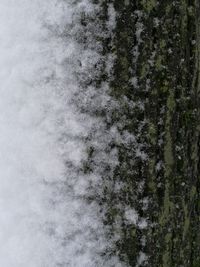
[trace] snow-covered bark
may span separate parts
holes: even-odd
[[[120,134],[122,142],[114,141],[118,149],[119,163],[114,172],[113,181],[121,186],[119,191],[112,192],[112,201],[109,224],[114,228],[117,224],[120,237],[115,244],[115,251],[128,266],[147,266],[151,267],[160,266],[166,267],[177,266],[199,266],[199,135],[199,39],[200,34],[199,27],[199,1],[187,1],[183,0],[169,1],[119,1],[115,0],[114,6],[117,16],[112,49],[116,59],[114,63],[113,78],[110,84],[111,94],[118,104],[113,114],[112,121]]]

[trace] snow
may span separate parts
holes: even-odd
[[[129,223],[133,223],[135,225],[137,224],[139,217],[137,211],[133,208],[131,209],[127,209],[125,212],[125,217],[128,221]]]
[[[138,257],[138,261],[136,267],[138,267],[142,265],[145,266],[143,264],[145,263],[146,266],[148,264],[146,264],[148,259],[147,255],[143,252],[141,251]]]
[[[105,245],[103,237],[102,223],[98,216],[98,209],[94,203],[88,204],[84,201],[90,181],[98,179],[95,175],[87,176],[79,173],[78,169],[86,158],[86,145],[83,140],[87,136],[93,122],[89,117],[82,115],[72,104],[73,94],[79,90],[79,86],[76,71],[78,71],[77,62],[80,58],[84,69],[93,61],[98,60],[98,54],[94,57],[96,51],[82,51],[80,46],[73,37],[73,28],[78,31],[76,20],[82,10],[87,9],[87,12],[93,12],[93,8],[89,1],[77,1],[42,0],[0,0],[0,7],[0,265],[4,267],[48,267],[65,266],[86,267],[105,266],[102,259],[98,257],[98,253]]]

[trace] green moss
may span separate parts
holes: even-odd
[[[157,130],[154,124],[153,123],[149,123],[149,137],[151,144],[155,145],[157,140],[156,139],[157,135],[156,137]]]
[[[169,14],[171,12],[172,8],[172,4],[170,2],[170,4],[166,6],[165,10],[166,14]]]
[[[171,264],[170,255],[168,251],[165,251],[162,257],[163,265],[162,267],[171,267]]]
[[[169,89],[168,86],[161,86],[160,89],[161,92],[164,93],[168,92]]]
[[[157,71],[159,71],[163,69],[163,65],[162,64],[163,60],[163,56],[162,55],[158,55],[158,56],[155,62],[155,67]]]
[[[162,213],[159,219],[159,223],[162,227],[166,224],[169,219],[170,209],[172,210],[173,208],[173,204],[170,200],[169,189],[169,183],[167,182],[165,186],[164,199],[164,204],[163,206]]]
[[[197,192],[196,186],[192,186],[191,190],[190,191],[190,200],[192,200],[195,196]]]
[[[162,49],[166,47],[166,42],[163,38],[160,42],[160,49]]]
[[[172,239],[172,235],[171,233],[167,233],[165,236],[164,241],[165,239],[165,248],[162,259],[163,261],[163,267],[171,267],[171,257],[170,248]]]
[[[187,6],[188,15],[192,17],[196,16],[195,15],[195,10],[193,6],[189,6],[188,8]]]
[[[136,236],[136,228],[132,228],[130,232],[132,237],[135,238]]]
[[[156,191],[156,185],[152,177],[148,184],[148,187],[151,192],[155,193]]]
[[[172,172],[172,168],[174,161],[172,144],[172,140],[170,128],[171,122],[171,114],[173,111],[175,107],[174,93],[171,90],[169,97],[168,95],[167,104],[167,109],[168,107],[166,122],[166,132],[165,137],[164,154],[164,158],[166,170],[166,177],[168,177]]]
[[[169,194],[169,186],[167,182],[164,195],[164,218],[168,218],[169,212],[170,212],[170,208],[171,204]]]
[[[165,242],[167,243],[171,242],[172,237],[172,233],[167,233],[165,237]]]
[[[194,144],[192,144],[192,150],[191,159],[197,162],[198,160],[198,147],[196,143]]]
[[[191,267],[200,267],[200,259],[195,259]]]
[[[187,11],[188,11],[186,2],[184,1],[182,1],[182,6],[181,4],[182,10],[182,21],[181,19],[182,23],[182,29],[184,33],[185,31],[184,32],[185,27],[187,27],[188,18],[187,15]]]
[[[149,70],[149,65],[145,63],[143,63],[142,66],[140,74],[141,79],[145,78]]]
[[[190,218],[188,217],[186,217],[184,223],[183,234],[183,238],[185,238],[189,228],[190,224]]]
[[[190,225],[190,219],[187,204],[186,206],[185,202],[183,202],[184,215],[184,219],[183,234],[183,239],[185,239],[187,233]]]
[[[118,215],[119,211],[115,208],[111,208],[109,211],[109,215],[114,218],[115,217]]]
[[[153,8],[157,7],[156,6],[157,1],[155,0],[142,0],[141,2],[145,10],[149,13],[153,10]]]
[[[176,105],[174,97],[174,92],[171,90],[167,100],[167,106],[169,111],[172,112],[174,111]]]
[[[125,0],[124,4],[126,5],[124,6],[129,6],[130,4],[130,0]]]
[[[172,172],[172,166],[174,162],[173,156],[172,145],[171,135],[168,129],[167,128],[166,139],[166,143],[164,147],[164,153],[165,169],[165,171],[166,169],[165,174],[167,178]]]

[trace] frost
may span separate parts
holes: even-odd
[[[130,80],[131,84],[135,87],[133,88],[138,88],[138,78],[136,77],[132,77]]]
[[[94,70],[94,66],[100,64],[99,45],[89,41],[87,48],[81,41],[81,29],[80,19],[83,13],[93,16],[98,8],[89,1],[29,0],[16,1],[12,0],[1,0],[0,5],[0,53],[1,57],[0,68],[0,211],[0,261],[2,267],[44,267],[68,266],[85,267],[103,266],[104,261],[99,255],[108,244],[104,237],[103,225],[98,212],[98,208],[95,202],[90,203],[86,201],[88,194],[88,189],[91,185],[99,183],[98,171],[87,175],[81,172],[83,162],[87,160],[87,144],[86,139],[92,132],[95,125],[103,125],[101,121],[86,114],[82,113],[80,107],[74,103],[75,96],[80,95],[81,88],[79,83],[83,84],[98,74],[99,69]],[[117,152],[114,148],[109,155],[104,155],[105,145],[95,157],[114,166],[117,162]],[[106,266],[120,266],[117,257],[105,262]],[[109,22],[110,28],[115,26],[114,11],[111,5],[110,10],[111,17]],[[98,148],[106,141],[101,137],[100,142],[93,140]],[[104,97],[105,104],[108,99]],[[90,100],[85,100],[87,105]]]
[[[143,151],[139,148],[137,148],[136,151],[136,157],[138,157],[142,159],[144,161],[146,161],[148,157],[148,155]]]
[[[138,257],[137,264],[137,266],[135,267],[138,267],[145,263],[146,262],[148,258],[146,254],[145,253],[141,251]]]
[[[140,218],[140,221],[138,223],[138,227],[139,229],[143,229],[147,228],[148,224],[146,219],[144,218]]]
[[[159,163],[158,161],[155,167],[156,171],[160,171],[161,170],[163,166],[163,163],[160,159]]]
[[[129,221],[127,222],[132,223],[136,225],[138,221],[139,216],[138,215],[137,211],[133,208],[129,209],[128,208],[125,212],[125,218]]]
[[[113,4],[109,4],[108,9],[108,15],[109,19],[107,23],[108,28],[111,30],[113,30],[116,26],[116,12],[114,8]]]

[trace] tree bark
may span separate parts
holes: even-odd
[[[115,105],[104,108],[100,115],[104,119],[107,129],[116,128],[121,137],[120,141],[116,137],[107,144],[109,149],[118,148],[118,163],[113,172],[109,172],[109,164],[104,170],[105,178],[102,184],[103,195],[99,196],[98,203],[105,206],[104,222],[109,238],[120,235],[119,239],[112,238],[112,249],[105,251],[105,255],[118,255],[120,259],[126,266],[172,267],[200,267],[200,182],[199,178],[200,168],[200,103],[199,99],[200,89],[200,4],[199,0],[177,0],[173,1],[139,0],[131,1],[107,0],[102,3],[102,10],[98,17],[100,23],[105,27],[104,23],[108,18],[108,6],[113,4],[116,15],[116,25],[111,34],[101,38],[105,63],[108,55],[112,56],[114,60],[112,71],[107,75],[102,66],[101,76],[95,82],[97,88],[102,81],[109,83],[109,95]],[[135,211],[137,215],[132,221],[127,218],[128,211]],[[90,151],[90,160],[94,153]]]

